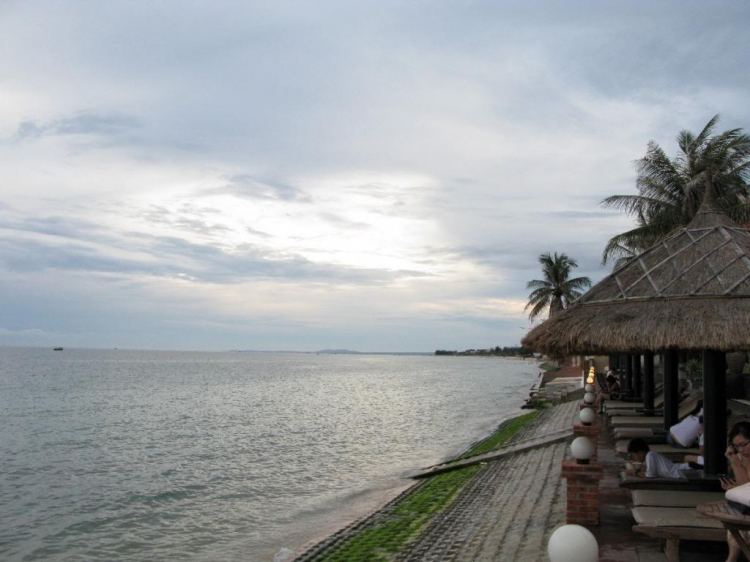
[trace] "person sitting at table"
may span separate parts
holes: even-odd
[[[705,444],[704,421],[703,415],[699,415],[700,435],[698,442],[699,448],[699,455],[685,455],[684,462],[700,465],[701,467],[705,465]],[[731,418],[733,412],[731,409],[727,409],[727,419]]]
[[[689,468],[689,463],[675,463],[659,453],[650,451],[648,444],[641,438],[635,438],[630,441],[628,445],[628,456],[634,466],[625,470],[626,474],[651,478],[680,479],[684,477],[680,470]]]
[[[721,485],[724,491],[750,482],[750,422],[742,421],[735,424],[731,429],[728,436],[729,443],[725,455],[729,462],[734,478],[721,478]],[[727,531],[727,540],[729,548],[729,555],[726,562],[738,562],[741,550],[739,545]],[[750,533],[741,530],[742,535],[746,542],[750,541]]]
[[[684,448],[690,448],[697,442],[701,433],[702,404],[700,400],[696,409],[675,425],[671,426],[666,438],[667,442],[672,446]]]
[[[617,377],[610,371],[605,380],[606,380],[607,389],[601,389],[594,404],[595,410],[599,413],[603,413],[602,408],[604,400],[617,399],[619,398],[621,389]]]
[[[704,430],[704,419],[702,415],[699,417],[700,431],[700,436],[698,441],[699,447],[699,455],[686,455],[683,462],[696,464],[704,467],[705,462],[704,458],[705,452],[704,441],[705,437]]]

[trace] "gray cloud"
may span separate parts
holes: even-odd
[[[211,208],[199,207],[190,204],[186,204],[179,209],[174,211],[158,205],[151,205],[146,211],[134,211],[134,215],[140,220],[155,225],[173,226],[183,231],[214,237],[219,236],[231,230],[221,222],[222,218],[220,211]]]
[[[239,174],[230,177],[224,186],[201,190],[202,195],[222,194],[227,193],[244,198],[266,200],[276,200],[306,202],[310,201],[309,196],[303,191],[287,183],[281,181],[256,178],[248,174]]]
[[[101,226],[91,222],[70,217],[60,216],[49,216],[47,217],[28,217],[22,220],[13,220],[0,218],[0,228],[55,236],[67,238],[84,238],[103,231]]]
[[[64,240],[31,239],[10,236],[0,237],[0,261],[9,272],[29,272],[49,270],[74,271],[104,274],[141,275],[157,277],[179,277],[202,283],[236,284],[255,279],[275,279],[287,282],[304,281],[319,283],[369,285],[387,284],[403,277],[422,277],[424,273],[407,270],[389,271],[322,264],[318,264],[304,258],[280,252],[275,253],[247,244],[228,252],[219,247],[191,242],[177,237],[157,236],[138,233],[127,233],[121,238],[110,236],[96,237],[97,242],[109,244],[113,249],[124,245],[132,252],[142,254],[144,258],[118,257],[104,249],[91,247],[85,244],[90,238],[96,227],[84,222],[79,223],[52,218],[44,220],[27,221],[17,225],[6,223],[0,226],[10,231],[34,232],[59,237]]]
[[[250,227],[246,227],[246,231],[251,234],[259,237],[265,239],[269,239],[274,237],[270,234]]]
[[[82,112],[74,116],[61,118],[44,122],[33,120],[22,121],[19,125],[13,139],[16,142],[39,139],[48,136],[89,135],[107,138],[111,140],[118,139],[133,139],[133,132],[141,127],[141,123],[139,119],[133,116],[114,112],[98,113]]]
[[[683,127],[698,131],[711,115],[721,111],[725,128],[750,126],[746,97],[750,78],[744,70],[750,49],[744,38],[750,3],[732,1],[669,1],[655,3],[539,2],[408,3],[389,0],[377,3],[303,1],[290,3],[227,2],[190,4],[176,11],[161,3],[144,3],[137,11],[125,3],[39,2],[4,6],[0,36],[9,56],[0,61],[4,84],[0,163],[5,171],[0,191],[0,277],[7,279],[0,302],[0,328],[63,333],[80,329],[48,314],[54,302],[69,315],[88,310],[80,341],[103,333],[140,335],[130,309],[119,310],[116,323],[107,320],[123,286],[134,304],[153,285],[178,276],[200,297],[200,284],[218,284],[229,293],[234,284],[268,280],[291,300],[307,284],[317,284],[335,294],[315,320],[298,318],[291,306],[262,318],[279,332],[252,335],[272,348],[335,347],[345,338],[349,346],[374,349],[373,341],[405,348],[477,347],[479,336],[504,345],[518,341],[517,322],[493,325],[493,319],[437,318],[428,323],[405,311],[395,331],[382,330],[369,314],[356,327],[326,324],[334,317],[348,317],[351,301],[367,301],[381,318],[405,307],[401,288],[414,300],[524,297],[526,281],[539,276],[538,254],[561,251],[579,260],[579,274],[601,277],[600,254],[606,240],[631,224],[621,215],[604,211],[597,203],[608,194],[634,192],[633,164],[653,137],[672,154],[675,134]],[[443,271],[422,285],[419,271],[337,266],[343,259],[300,228],[282,232],[289,216],[325,222],[326,230],[353,237],[379,231],[375,216],[371,228],[358,217],[382,214],[404,229],[404,238],[380,255],[404,257],[418,269]],[[172,336],[149,333],[148,343],[186,342],[221,349],[239,329],[231,320],[203,312],[200,321],[174,309],[191,306],[191,298],[178,303],[147,303],[155,325],[183,332]],[[246,223],[200,202],[217,194],[279,213],[268,222]],[[478,271],[483,281],[454,284],[451,278]],[[332,261],[320,264],[304,257],[302,248]],[[354,199],[357,215],[344,211]],[[237,245],[249,235],[254,244]]]
[[[351,220],[343,216],[333,213],[318,213],[318,217],[324,221],[344,230],[365,230],[371,228],[371,226],[365,223]]]
[[[598,220],[603,219],[610,219],[614,217],[619,217],[620,213],[609,211],[598,211],[576,210],[565,210],[561,211],[552,211],[540,213],[544,216],[556,219],[570,219],[574,220],[579,219],[594,219]]]

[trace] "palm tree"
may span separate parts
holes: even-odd
[[[747,181],[750,176],[750,137],[740,129],[734,129],[712,136],[715,127],[719,120],[719,114],[712,118],[697,136],[685,129],[676,137],[680,152],[675,158],[669,158],[661,147],[653,141],[649,142],[646,155],[636,162],[638,195],[612,195],[600,203],[606,208],[616,208],[636,217],[636,228],[618,235],[609,240],[603,253],[602,263],[606,263],[608,259],[634,256],[680,227],[687,225],[696,214],[708,185],[713,185],[718,205],[739,223],[750,221],[750,189]]]
[[[532,308],[529,316],[532,320],[548,308],[550,316],[566,308],[574,300],[582,294],[583,290],[591,286],[591,280],[587,277],[569,278],[571,271],[579,265],[565,254],[556,254],[544,253],[539,256],[539,261],[542,266],[543,280],[533,280],[527,283],[527,289],[533,289],[529,296],[529,301],[525,309]]]

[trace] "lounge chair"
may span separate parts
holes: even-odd
[[[633,506],[638,507],[695,507],[700,504],[711,501],[723,501],[725,497],[723,492],[678,491],[662,490],[633,490],[632,494]]]
[[[633,401],[613,400],[609,400],[604,402],[605,409],[607,412],[619,410],[643,410],[642,399],[634,399]],[[657,392],[654,399],[654,408],[662,408],[664,397],[662,390],[662,385],[659,385],[656,390]]]
[[[614,427],[624,427],[653,428],[663,427],[664,423],[664,418],[655,416],[619,416],[611,418],[609,423]],[[678,411],[678,421],[683,419],[697,408],[699,400],[702,398],[702,392],[696,392],[682,401]]]
[[[718,479],[708,478],[682,478],[678,479],[660,478],[650,478],[631,475],[621,472],[620,477],[620,487],[632,490],[652,490],[675,491],[716,492],[721,491],[721,484]]]
[[[663,507],[640,506],[632,508],[631,512],[636,523],[632,530],[653,537],[666,540],[666,554],[668,562],[679,562],[679,540],[698,540],[722,542],[726,542],[726,531],[720,521],[700,515],[694,507]]]
[[[618,427],[613,429],[613,435],[615,440],[624,439],[630,439],[638,437],[646,439],[653,437],[658,437],[662,439],[666,442],[666,437],[667,431],[662,427],[656,428],[644,427],[638,428]]]
[[[610,417],[628,415],[630,416],[643,415],[644,410],[643,403],[635,404],[631,403],[628,407],[619,406],[626,403],[619,402],[613,406],[611,405],[609,401],[604,401],[604,407],[605,413]],[[663,410],[663,403],[664,399],[662,394],[657,397],[654,401],[654,411],[659,413],[659,416]]]

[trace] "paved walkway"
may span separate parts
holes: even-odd
[[[566,497],[564,483],[559,476],[566,448],[566,443],[556,443],[491,463],[468,484],[453,503],[429,525],[408,551],[396,558],[400,561],[536,561],[546,559],[546,545],[552,530],[564,522]],[[544,411],[512,439],[511,443],[529,439],[571,427],[577,408],[577,403],[568,403]]]

